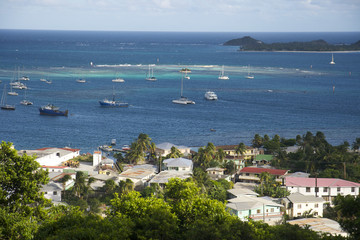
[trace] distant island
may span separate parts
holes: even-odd
[[[222,45],[229,46],[239,46],[241,51],[360,51],[360,40],[355,43],[351,44],[340,44],[334,45],[330,44],[323,40],[317,40],[306,42],[298,42],[278,43],[274,43],[268,44],[261,41],[253,38],[249,36],[242,37],[244,38],[233,39],[226,42]]]

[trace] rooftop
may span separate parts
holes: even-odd
[[[180,146],[167,142],[165,142],[157,145],[156,144],[156,148],[165,150],[169,150],[173,147],[176,147],[178,149],[190,148],[186,146]]]
[[[310,196],[308,195],[306,196],[300,193],[293,193],[287,197],[292,203],[311,203],[316,202],[321,203],[326,201],[324,199],[320,197]]]
[[[150,175],[151,175],[155,174],[156,170],[157,170],[155,166],[144,164],[146,165],[139,165],[130,169],[127,170],[121,173],[119,176],[120,177],[126,178],[141,179],[148,177]]]
[[[318,232],[329,233],[333,235],[337,235],[348,236],[348,233],[344,232],[341,228],[338,222],[335,221],[327,218],[302,218],[304,219],[300,219],[288,221],[288,223],[294,225],[296,224],[302,227],[308,227],[312,230]]]
[[[154,183],[162,183],[162,184],[166,183],[172,178],[186,179],[192,176],[192,172],[188,171],[163,171],[153,177],[153,179],[149,182]]]
[[[240,197],[228,200],[228,204],[226,204],[226,206],[232,209],[239,211],[257,208],[265,206],[283,207],[283,205],[282,205],[269,200],[252,196],[240,196]]]
[[[191,160],[184,158],[169,158],[171,159],[166,159],[162,162],[168,167],[191,167],[193,163],[192,162]]]
[[[317,187],[360,187],[360,184],[358,183],[353,182],[341,179],[333,178],[317,178],[316,182],[316,178],[312,178],[294,177],[286,177],[285,180],[285,184],[286,186],[305,187],[315,187],[317,184]]]
[[[245,167],[239,171],[242,173],[257,173],[259,174],[263,172],[267,172],[272,175],[285,175],[288,171],[289,170],[272,169],[263,168],[249,167]]]

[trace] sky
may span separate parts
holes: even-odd
[[[360,31],[360,0],[0,0],[0,29],[31,29],[54,30],[92,30],[115,31],[175,31],[198,32],[337,32]]]

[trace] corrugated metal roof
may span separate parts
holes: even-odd
[[[315,178],[311,178],[293,177],[286,177],[285,180],[285,184],[286,186],[307,187],[316,187],[314,186],[321,187],[360,187],[360,184],[358,183],[353,182],[341,179],[333,178],[317,178],[317,184]]]
[[[319,197],[317,197],[309,195],[304,195],[300,193],[293,193],[287,197],[291,202],[296,203],[302,203],[325,202],[325,200],[323,198]]]
[[[272,175],[285,175],[288,171],[289,170],[272,169],[261,168],[249,167],[245,167],[239,171],[242,173],[256,173],[261,174],[263,172],[267,172]]]

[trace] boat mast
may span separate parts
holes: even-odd
[[[181,97],[183,97],[183,75],[184,75],[182,72],[181,86]]]

